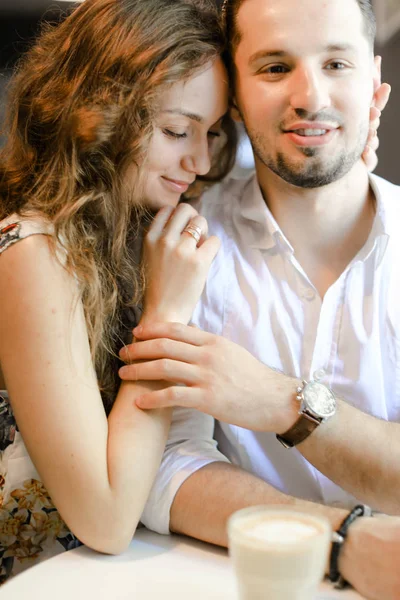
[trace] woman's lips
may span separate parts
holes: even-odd
[[[190,183],[184,182],[183,181],[170,179],[164,176],[161,176],[161,178],[168,188],[169,189],[180,194],[185,193],[189,187]]]

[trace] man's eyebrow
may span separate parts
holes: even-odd
[[[165,110],[162,112],[173,114],[177,114],[183,116],[184,116],[199,123],[203,123],[204,121],[203,117],[197,114],[193,113],[180,109],[168,109],[170,110]]]
[[[271,57],[281,58],[289,55],[291,53],[281,50],[260,50],[251,55],[249,60],[249,64],[253,64],[259,60]],[[350,44],[330,44],[322,49],[321,51],[327,52],[331,52],[344,51],[354,50],[354,46]]]
[[[354,45],[344,43],[342,44],[332,44],[327,46],[325,50],[329,52],[344,51],[350,51],[355,49]]]
[[[261,50],[256,52],[250,56],[249,63],[251,64],[255,62],[260,59],[271,57],[283,57],[288,55],[288,53],[284,51],[272,50],[273,51]]]

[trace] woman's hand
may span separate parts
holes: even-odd
[[[207,239],[208,226],[205,218],[199,215],[192,206],[182,203],[176,209],[166,208],[161,209],[156,216],[144,240],[145,293],[144,304],[144,313],[141,322],[154,321],[176,321],[186,324],[189,320],[202,292],[210,266],[220,247],[220,241],[214,235]],[[201,237],[198,241],[184,229],[190,224],[201,230]]]
[[[368,170],[372,172],[376,167],[378,163],[377,150],[379,146],[379,140],[377,133],[380,123],[380,119],[381,113],[385,108],[390,96],[391,88],[387,83],[383,83],[378,88],[374,96],[374,103],[370,110],[370,124],[369,135],[367,140],[367,144],[362,157],[367,166]]]

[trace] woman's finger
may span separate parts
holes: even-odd
[[[194,363],[198,360],[199,351],[198,347],[173,340],[163,338],[137,342],[126,346],[122,348],[119,354],[120,358],[125,362],[129,363],[140,360],[152,360],[166,358],[183,362]]]
[[[375,105],[370,107],[370,121],[372,121],[373,123],[374,120],[379,119],[382,113],[381,110],[379,110]]]
[[[369,133],[369,137],[373,137],[378,134],[377,133],[380,126],[380,118],[376,118],[376,119],[370,121]]]
[[[380,123],[381,112],[376,106],[372,106],[370,109],[370,128],[378,128]]]
[[[193,365],[178,361],[167,359],[159,359],[152,361],[147,361],[124,366],[120,368],[119,375],[122,380],[135,381],[164,381],[187,385],[194,385],[199,383],[199,369]]]
[[[186,203],[180,203],[177,207],[166,224],[163,233],[164,237],[171,237],[176,240],[180,238],[183,230],[189,222],[190,220],[195,218],[198,214],[196,210],[190,205]]]
[[[210,236],[200,247],[198,251],[199,260],[201,260],[205,265],[210,266],[218,252],[221,246],[221,243],[219,238],[215,236]]]
[[[198,246],[199,248],[204,242],[207,238],[208,228],[208,224],[206,219],[202,215],[198,215],[191,219],[187,225],[186,225],[181,234],[181,246],[191,248]],[[193,234],[190,232],[190,228],[194,228]],[[197,232],[200,237],[197,240]],[[189,231],[186,230],[189,228]]]
[[[161,235],[164,229],[166,224],[170,218],[172,214],[174,209],[171,207],[164,207],[158,211],[152,222],[146,235],[149,240],[157,240]]]
[[[133,331],[136,338],[143,340],[147,339],[164,338],[183,342],[197,346],[205,345],[212,338],[212,334],[206,333],[200,329],[179,323],[173,323],[162,322],[158,323],[147,323],[143,325],[139,324]]]

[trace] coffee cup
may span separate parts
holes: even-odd
[[[237,579],[240,600],[310,600],[314,598],[326,568],[331,539],[331,527],[329,521],[311,512],[278,506],[276,507],[260,506],[239,510],[231,516],[228,522],[229,549]]]

